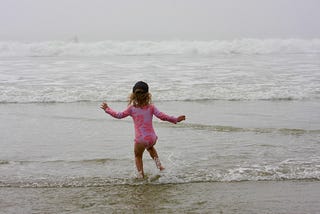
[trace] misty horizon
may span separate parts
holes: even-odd
[[[90,1],[78,1],[74,0],[64,1],[50,1],[32,0],[26,1],[10,0],[3,0],[0,9],[0,24],[2,29],[0,33],[0,41],[44,41],[48,40],[81,41],[127,40],[230,40],[248,38],[268,39],[272,38],[289,39],[293,38],[304,39],[320,38],[320,14],[318,10],[320,6],[320,1],[312,0],[301,1],[295,0],[274,0],[264,1],[244,0],[240,2],[230,1],[212,1],[206,0],[196,1],[192,0],[187,2],[180,0],[149,1],[145,0],[129,1],[104,1],[98,0]]]

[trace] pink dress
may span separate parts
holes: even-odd
[[[144,144],[147,149],[152,147],[156,142],[158,138],[153,128],[152,120],[154,114],[158,118],[162,120],[170,122],[176,124],[177,122],[177,118],[172,116],[166,115],[165,113],[161,112],[152,104],[149,105],[142,108],[140,107],[135,107],[131,105],[125,110],[121,112],[117,112],[113,110],[109,107],[104,111],[109,114],[113,117],[119,119],[129,116],[133,117],[135,132],[135,143]]]

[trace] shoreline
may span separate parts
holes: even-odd
[[[288,213],[292,214],[297,213],[317,213],[320,208],[320,201],[317,190],[320,188],[320,182],[310,181],[284,181],[274,182],[261,181],[257,182],[227,182],[180,184],[142,185],[120,185],[99,187],[37,188],[1,188],[0,197],[0,206],[3,213],[15,213],[20,211],[36,213],[59,213],[71,211],[78,213],[104,213],[107,211],[112,213],[127,212],[164,213],[186,212],[193,213]]]

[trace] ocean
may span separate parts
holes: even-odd
[[[253,213],[317,213],[320,209],[319,191],[320,179],[320,40],[282,39],[243,39],[230,41],[128,41],[70,42],[54,41],[27,43],[21,42],[0,42],[0,213]],[[159,139],[156,145],[160,159],[166,169],[162,172],[158,171],[148,154],[144,154],[144,167],[147,177],[142,180],[136,179],[133,151],[133,124],[130,118],[117,120],[104,113],[99,107],[101,102],[106,101],[114,109],[119,111],[126,108],[128,96],[135,82],[145,80],[149,85],[154,104],[162,111],[170,115],[186,114],[187,120],[176,125],[154,119],[154,125]]]

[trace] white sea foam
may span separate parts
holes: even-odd
[[[250,54],[297,53],[320,53],[320,39],[305,40],[301,39],[266,39],[262,40],[258,39],[241,39],[237,40],[189,41],[181,41],[177,40],[171,41],[114,41],[88,42],[75,42],[53,41],[28,43],[16,42],[0,42],[0,57],[14,57],[18,56],[37,57],[60,56],[96,56],[129,55],[204,55],[227,54]]]
[[[308,40],[270,40],[265,40],[245,39],[247,40],[223,41],[164,41],[160,42],[142,41],[108,41],[89,43],[55,42],[27,43],[0,42],[0,102],[5,103],[20,102],[24,103],[33,102],[63,102],[96,101],[106,100],[111,101],[126,101],[131,88],[135,81],[144,80],[149,83],[155,100],[289,100],[320,99],[320,66],[319,62],[320,48],[320,39]]]
[[[78,187],[119,185],[122,184],[137,185],[145,183],[158,184],[167,184],[205,182],[229,182],[252,181],[275,181],[294,180],[298,181],[309,180],[320,181],[320,166],[318,157],[312,157],[307,160],[289,159],[273,164],[256,164],[240,166],[235,166],[231,168],[215,169],[208,167],[190,171],[183,170],[178,172],[170,171],[170,173],[159,174],[156,170],[150,174],[148,179],[139,181],[130,178],[125,174],[121,177],[114,177],[110,176],[106,177],[74,176],[42,175],[42,177],[26,175],[24,177],[8,176],[1,176],[0,187]],[[61,169],[61,165],[73,169],[75,165],[83,167],[88,167],[82,164],[89,164],[96,168],[101,167],[115,160],[97,159],[99,160],[62,161],[64,160],[46,162],[36,161],[12,161],[0,160],[0,164],[7,165],[12,168],[23,165],[25,167],[51,168],[54,167],[53,171]]]

